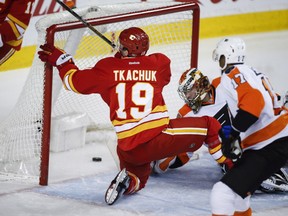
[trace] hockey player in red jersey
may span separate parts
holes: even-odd
[[[211,117],[201,117],[189,118],[169,119],[167,108],[162,93],[163,88],[170,82],[171,73],[170,68],[170,59],[163,54],[157,53],[146,55],[149,48],[149,36],[141,29],[136,27],[132,27],[122,31],[119,36],[118,41],[118,51],[114,57],[107,57],[97,62],[93,68],[80,70],[73,62],[72,56],[57,48],[52,45],[46,44],[39,47],[43,50],[38,52],[40,59],[58,68],[60,76],[63,81],[65,88],[80,94],[92,94],[99,93],[110,109],[110,118],[116,132],[118,138],[117,151],[120,163],[121,170],[117,175],[108,188],[105,195],[105,200],[107,204],[111,205],[123,194],[131,194],[145,187],[151,171],[150,162],[178,154],[182,152],[195,151],[202,146],[203,142],[210,144],[219,142],[218,133],[221,127],[218,121]]]
[[[218,62],[222,72],[221,79],[221,84],[224,89],[221,96],[225,97],[232,115],[232,125],[227,127],[223,126],[219,132],[222,142],[222,151],[225,156],[235,161],[233,168],[226,173],[213,187],[210,199],[213,216],[234,215],[248,216],[252,215],[252,211],[250,207],[250,197],[260,185],[267,178],[284,166],[288,158],[288,114],[286,111],[279,109],[278,99],[267,79],[265,75],[254,68],[244,64],[245,56],[245,42],[240,38],[223,38],[217,45],[213,53],[213,59]]]
[[[20,51],[24,33],[27,28],[30,21],[34,0],[5,0],[0,2],[0,65],[1,65],[12,56],[16,51]]]

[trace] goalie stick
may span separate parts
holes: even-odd
[[[117,46],[113,43],[106,37],[100,32],[96,29],[89,23],[86,21],[80,16],[72,9],[66,5],[66,4],[59,0],[56,0],[57,4],[58,3],[65,9],[70,13],[76,18],[80,21],[87,27],[92,31],[98,36],[111,46],[113,49]]]

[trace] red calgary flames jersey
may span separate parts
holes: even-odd
[[[9,45],[14,48],[14,49],[19,50],[21,46],[23,38],[23,35],[29,23],[31,16],[34,0],[0,0],[0,31],[2,38],[3,42]]]
[[[114,57],[105,58],[99,61],[93,68],[84,70],[78,70],[77,66],[71,63],[59,68],[61,77],[66,88],[77,93],[86,94],[99,93],[110,108],[110,118],[117,134],[119,147],[125,150],[131,149],[137,144],[146,142],[161,132],[165,128],[169,120],[167,109],[162,94],[163,87],[169,83],[171,75],[170,66],[170,59],[162,54],[158,53],[145,56],[121,59]]]

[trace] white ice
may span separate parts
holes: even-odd
[[[173,170],[161,176],[151,176],[145,188],[137,194],[125,197],[112,206],[107,206],[104,201],[104,194],[107,187],[118,171],[111,154],[105,144],[100,142],[87,144],[83,148],[72,150],[62,153],[52,153],[50,157],[49,186],[40,186],[36,183],[20,182],[16,180],[0,181],[0,215],[7,216],[59,216],[76,216],[115,215],[120,216],[139,215],[164,216],[177,215],[206,216],[210,215],[209,194],[212,186],[221,176],[221,171],[208,154],[204,146],[199,152],[200,160],[191,161],[188,165],[177,170]],[[247,48],[247,63],[261,70],[268,75],[274,88],[282,95],[288,90],[288,74],[286,64],[288,57],[288,31],[240,35],[246,42]],[[0,73],[0,121],[6,118],[12,110],[17,101],[30,68]],[[253,216],[283,216],[288,214],[288,194],[270,194],[256,193],[252,199]],[[199,49],[199,67],[204,73],[213,78],[219,75],[219,70],[216,63],[212,62],[211,55],[213,49],[220,38],[201,39]],[[102,162],[92,162],[92,157],[97,156],[102,157]]]

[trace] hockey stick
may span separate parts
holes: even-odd
[[[66,5],[66,4],[59,0],[56,0],[57,4],[58,3],[65,9],[70,13],[76,18],[80,21],[87,27],[92,31],[98,36],[111,46],[113,48],[114,48],[117,46],[113,43],[106,37],[100,32],[94,28],[91,24],[87,22],[80,16],[74,11]]]

